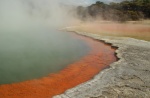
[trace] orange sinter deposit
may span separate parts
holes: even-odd
[[[23,82],[11,84],[0,85],[0,98],[50,98],[55,95],[63,93],[66,90],[70,88],[72,88],[80,84],[89,80],[105,68],[109,67],[109,66],[111,63],[116,61],[117,59],[114,54],[115,54],[115,48],[113,48],[109,45],[103,43],[99,41],[91,39],[91,38],[81,36],[74,34],[72,35],[74,36],[87,42],[87,43],[91,49],[89,53],[85,56],[80,59],[80,60],[69,65],[64,69],[57,73],[51,74],[49,76],[38,79],[31,80]]]

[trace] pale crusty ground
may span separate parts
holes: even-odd
[[[143,21],[131,21],[124,23],[119,23],[108,21],[98,21],[86,22],[82,22],[78,24],[74,24],[77,26],[72,26],[67,28],[68,30],[75,31],[77,30],[81,32],[86,32],[96,34],[107,36],[111,36],[126,37],[130,37],[138,39],[142,39],[145,40],[150,41],[150,21],[147,20]]]
[[[123,37],[101,36],[96,34],[80,32],[75,31],[79,34],[90,37],[94,39],[101,40],[105,42],[105,43],[109,43],[113,46],[118,48],[116,52],[117,56],[120,60],[110,65],[110,68],[106,69],[102,71],[91,80],[88,81],[73,88],[68,90],[63,94],[52,97],[55,98],[150,98],[150,42],[131,38]]]

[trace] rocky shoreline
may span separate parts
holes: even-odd
[[[88,81],[79,85],[74,88],[68,90],[63,94],[52,97],[55,98],[150,98],[150,42],[131,38],[123,37],[114,37],[102,36],[95,34],[79,32],[75,32],[78,34],[90,37],[94,39],[100,40],[110,44],[113,46],[118,48],[116,51],[117,56],[119,59],[118,61],[110,65],[110,67],[102,71],[91,80]]]

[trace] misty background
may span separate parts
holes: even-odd
[[[8,30],[12,31],[13,30],[17,30],[21,29],[30,28],[43,25],[54,27],[62,26],[66,25],[71,22],[74,18],[75,14],[73,14],[73,4],[74,6],[83,5],[89,5],[96,2],[97,1],[101,1],[106,3],[114,1],[113,2],[123,1],[121,0],[0,0],[0,30]]]
[[[32,26],[34,27],[35,26],[47,25],[51,26],[62,25],[63,22],[67,23],[67,22],[69,19],[69,17],[65,8],[59,4],[58,0],[0,0],[0,29],[8,30],[7,28],[9,28],[9,30],[16,29],[18,29],[16,30],[22,29],[26,27],[29,28]]]

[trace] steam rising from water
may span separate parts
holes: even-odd
[[[70,18],[68,13],[67,8],[60,3],[60,0],[0,0],[0,29],[7,30],[8,30],[9,27],[9,30],[19,30],[23,28],[28,28],[34,26],[40,26],[44,24],[45,25],[53,26],[53,27],[57,25],[58,26],[64,25],[64,23],[67,23]]]
[[[87,46],[81,41],[79,41],[71,37],[71,35],[61,32],[54,31],[52,30],[63,26],[67,24],[71,19],[67,9],[64,5],[60,4],[59,0],[0,0],[0,84],[16,82],[39,77],[47,75],[50,71],[52,72],[57,71],[61,69],[66,65],[78,59],[85,54],[88,50]]]

